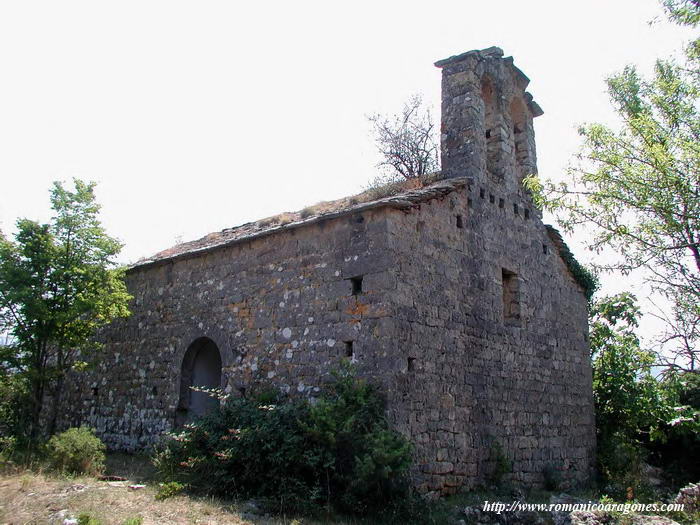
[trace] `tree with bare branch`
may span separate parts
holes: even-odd
[[[436,135],[437,130],[429,108],[425,107],[421,95],[413,95],[404,105],[401,112],[392,116],[386,116],[378,114],[368,116],[377,148],[381,156],[381,161],[376,165],[385,172],[383,180],[387,182],[400,180],[419,179],[439,171],[439,147]]]

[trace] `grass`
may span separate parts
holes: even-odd
[[[104,475],[109,480],[101,481],[95,477],[62,475],[43,469],[36,461],[30,468],[6,467],[0,470],[0,524],[62,524],[65,518],[76,518],[79,525],[231,524],[294,525],[375,525],[375,520],[330,516],[326,519],[261,515],[262,511],[251,514],[250,502],[225,500],[208,497],[198,497],[161,485],[155,478],[155,472],[147,456],[115,453],[108,453]],[[132,490],[129,485],[145,485],[144,489]],[[113,481],[114,477],[125,478],[125,481]],[[432,523],[446,523],[439,518]]]
[[[285,225],[297,221],[346,209],[356,205],[369,202],[391,196],[407,191],[421,188],[429,185],[439,180],[440,174],[435,172],[421,179],[398,180],[392,181],[380,178],[371,183],[368,188],[358,194],[331,201],[323,201],[307,207],[296,212],[285,212],[278,215],[259,220],[256,225],[262,229]]]
[[[122,524],[130,520],[134,522],[140,519],[143,524],[162,523],[184,524],[195,523],[223,523],[242,524],[251,522],[244,519],[237,510],[213,500],[196,500],[190,497],[178,496],[162,501],[155,501],[156,488],[151,486],[135,491],[129,490],[127,482],[100,482],[93,478],[77,478],[73,479],[54,477],[41,473],[17,473],[3,476],[0,485],[0,519],[3,523],[41,523],[62,522],[62,518],[88,516],[101,524]]]
[[[160,485],[152,479],[153,470],[145,457],[120,454],[112,454],[108,456],[106,475],[125,477],[127,481],[100,481],[93,477],[75,477],[63,476],[38,469],[31,470],[7,469],[0,475],[0,524],[29,524],[62,523],[65,518],[78,518],[80,522],[92,525],[155,524],[244,524],[251,523],[290,524],[291,520],[282,518],[268,519],[262,517],[251,520],[243,515],[244,505],[210,498],[198,498],[179,494],[160,501],[156,500]],[[131,490],[128,485],[145,484],[146,488]]]

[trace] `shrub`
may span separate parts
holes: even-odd
[[[28,381],[25,375],[17,373],[8,372],[7,367],[6,349],[0,346],[0,457],[10,458],[17,448],[24,448],[27,444],[27,432],[30,427],[29,409],[31,402],[28,387]]]
[[[314,404],[302,399],[285,399],[279,393],[270,403],[270,394],[262,398],[229,400],[220,410],[188,425],[165,441],[153,460],[163,478],[181,482],[196,491],[227,497],[253,497],[266,499],[280,510],[310,511],[319,505],[361,514],[380,507],[408,493],[407,473],[410,465],[411,449],[407,440],[389,428],[384,416],[384,403],[375,388],[357,379],[349,366],[345,365],[335,376],[335,381]]]
[[[99,519],[94,517],[87,513],[82,513],[78,516],[77,521],[78,525],[102,525],[102,523]]]
[[[491,446],[490,453],[490,457],[493,464],[493,469],[490,476],[490,481],[497,486],[501,486],[506,475],[512,472],[512,463],[506,455],[500,443],[496,441],[494,441]]]
[[[97,474],[103,471],[105,459],[105,446],[92,430],[86,427],[71,428],[60,434],[53,436],[48,443],[48,456],[52,467],[60,471],[75,474]]]
[[[666,372],[661,385],[669,405],[672,420],[665,423],[663,427],[664,439],[649,444],[650,453],[650,461],[664,470],[672,482],[672,486],[675,490],[686,484],[700,480],[700,461],[689,461],[688,458],[700,457],[700,372]]]
[[[552,465],[548,465],[543,469],[544,486],[545,490],[552,491],[558,491],[560,487],[562,479],[561,471]]]
[[[185,487],[183,484],[174,481],[170,481],[172,482],[161,483],[159,487],[158,491],[155,497],[156,500],[164,500],[174,496],[178,494],[183,491]]]
[[[648,481],[643,469],[646,457],[646,453],[644,447],[629,440],[623,433],[615,433],[611,435],[606,435],[599,441],[597,453],[598,472],[603,491],[617,500],[635,499],[639,501],[652,501],[654,497],[653,490]]]

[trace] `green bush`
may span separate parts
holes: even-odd
[[[506,455],[500,443],[496,441],[494,441],[491,446],[490,453],[490,457],[493,464],[493,469],[490,475],[490,481],[496,486],[501,486],[506,475],[512,472],[512,463]]]
[[[17,448],[26,447],[28,439],[29,419],[29,409],[31,402],[26,375],[10,372],[6,369],[8,365],[5,356],[6,348],[0,347],[0,457],[9,458]]]
[[[335,376],[336,380],[314,404],[304,400],[283,399],[280,395],[271,403],[269,393],[264,398],[229,400],[220,410],[184,427],[181,432],[171,435],[154,458],[157,469],[164,478],[182,483],[196,491],[227,497],[253,497],[266,499],[279,510],[312,511],[320,505],[348,512],[363,513],[385,506],[387,502],[405,497],[408,492],[407,476],[411,455],[410,445],[406,439],[389,428],[384,415],[384,403],[375,388],[355,378],[352,370],[346,364]]]
[[[545,490],[550,491],[557,491],[560,489],[562,478],[561,471],[557,469],[554,465],[547,465],[543,471],[544,486]]]
[[[78,525],[102,525],[102,523],[99,519],[94,517],[87,513],[82,513],[78,516],[77,521]]]
[[[158,491],[155,497],[156,500],[164,500],[174,496],[182,492],[186,487],[182,484],[174,481],[170,481],[172,482],[161,483],[158,489]]]
[[[71,428],[60,434],[53,436],[48,443],[48,457],[52,467],[60,471],[75,474],[97,474],[103,471],[105,459],[105,446],[92,430],[86,427]]]
[[[700,372],[667,372],[664,376],[662,383],[662,388],[670,406],[672,420],[666,422],[663,428],[664,439],[649,444],[651,463],[662,468],[672,483],[672,488],[677,489],[687,484],[700,480],[700,461],[688,461],[688,458],[700,457]]]
[[[644,471],[647,455],[645,447],[629,440],[621,431],[620,433],[607,434],[598,442],[597,459],[597,464],[601,487],[602,491],[616,499],[622,501],[633,499],[643,502],[654,502],[657,496],[650,484]]]

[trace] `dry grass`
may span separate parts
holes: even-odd
[[[307,207],[297,212],[286,212],[257,221],[260,227],[265,228],[284,225],[314,216],[322,215],[350,208],[356,205],[369,202],[403,192],[428,186],[439,179],[440,173],[435,173],[420,179],[399,180],[392,182],[378,181],[370,185],[371,187],[359,194],[331,201],[323,201]]]
[[[292,519],[253,516],[246,519],[242,516],[245,505],[208,498],[198,498],[186,495],[180,495],[159,501],[155,499],[159,484],[150,480],[152,471],[148,462],[142,458],[125,456],[109,457],[107,474],[127,477],[129,481],[100,481],[93,477],[67,477],[40,471],[7,471],[0,474],[0,524],[62,524],[65,518],[76,518],[84,513],[98,520],[101,525],[122,525],[129,519],[142,518],[142,525],[159,524],[293,524]],[[133,490],[128,487],[134,484],[146,484],[145,488]],[[310,523],[306,519],[295,523]]]
[[[62,523],[64,518],[87,514],[105,524],[121,524],[131,518],[142,518],[144,524],[189,524],[193,523],[210,524],[233,524],[254,523],[241,518],[235,508],[231,508],[212,500],[196,500],[186,496],[178,496],[162,501],[156,501],[154,497],[158,489],[154,485],[138,490],[130,490],[128,486],[131,482],[102,482],[92,478],[82,478],[68,479],[27,472],[2,476],[0,483],[0,522],[8,524],[29,524]]]

